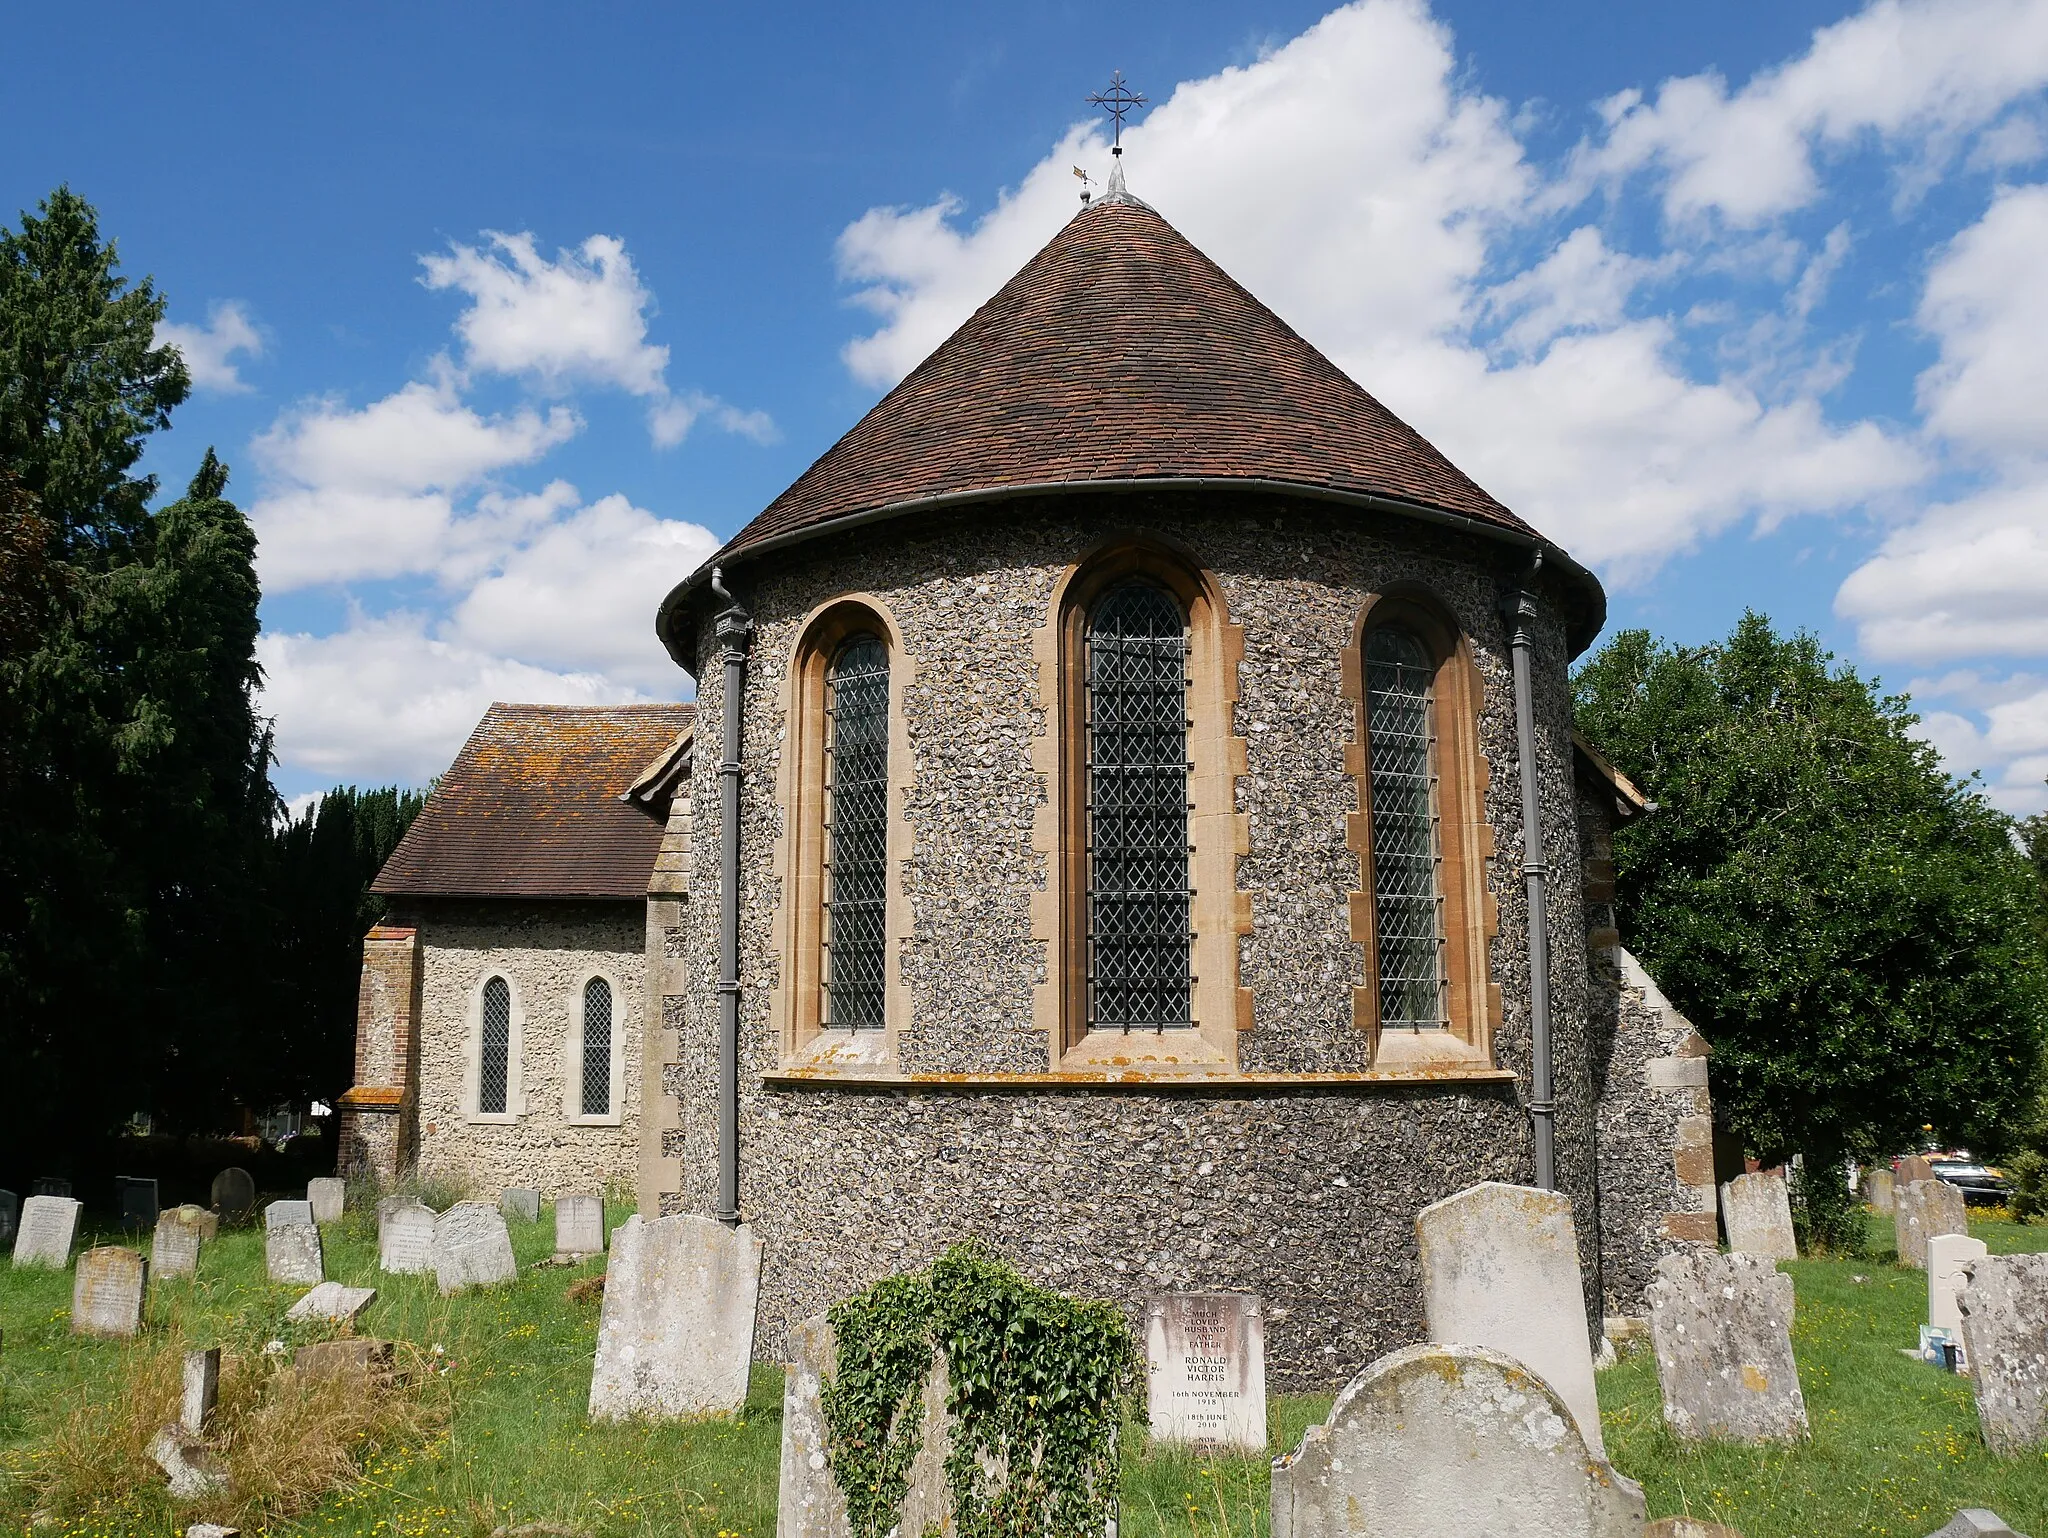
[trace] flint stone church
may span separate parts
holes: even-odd
[[[695,705],[493,706],[376,882],[391,917],[365,939],[356,1087],[343,1098],[342,1154],[348,1171],[566,1191],[630,1187],[648,1215],[690,1211],[743,1220],[766,1240],[760,1348],[778,1351],[787,1325],[972,1233],[1051,1286],[1129,1303],[1170,1288],[1262,1294],[1277,1383],[1333,1383],[1421,1333],[1414,1214],[1478,1180],[1533,1183],[1547,1159],[1576,1210],[1592,1309],[1634,1315],[1660,1254],[1716,1237],[1706,1046],[1622,948],[1613,923],[1611,829],[1650,808],[1573,728],[1567,668],[1605,618],[1596,578],[1471,481],[1116,179],[968,321],[659,608],[655,633],[695,686]]]

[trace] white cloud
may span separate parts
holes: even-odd
[[[2033,460],[2048,456],[2048,281],[2044,281],[2044,255],[2048,255],[2048,186],[2036,185],[2003,191],[1980,220],[1953,240],[1930,272],[1917,317],[1923,329],[1940,341],[1940,358],[1918,381],[1918,398],[1929,426],[1953,442],[1988,455]]]
[[[1956,712],[1934,711],[1923,717],[1919,734],[1936,748],[1950,772],[1960,776],[1976,772],[1984,775],[1986,794],[1994,804],[2018,816],[2048,809],[2048,687],[1991,706],[1984,714],[1983,726]]]
[[[1732,95],[1724,78],[1712,72],[1666,80],[1652,99],[1633,89],[1603,103],[1604,135],[1581,149],[1577,181],[1619,178],[1653,168],[1663,172],[1665,212],[1680,221],[1711,212],[1736,225],[1754,225],[1806,205],[1820,194],[1816,149],[1841,150],[1868,136],[1906,155],[1901,194],[1916,196],[1952,157],[1964,138],[2000,118],[2011,104],[2048,84],[2048,4],[2040,0],[1880,0],[1853,16],[1816,32],[1804,55],[1759,74]],[[2017,150],[2013,129],[2003,128],[2000,148]]]
[[[212,304],[206,327],[170,322],[159,323],[153,336],[157,346],[175,346],[183,358],[195,389],[220,393],[245,393],[252,387],[240,378],[233,356],[240,353],[250,358],[261,357],[264,346],[262,337],[240,302],[230,301]]]
[[[1836,613],[1857,623],[1860,648],[1873,657],[1924,662],[2001,655],[2033,656],[2048,653],[2048,478],[2015,486],[2001,487],[1963,501],[1935,506],[1887,538],[1877,553],[1847,578],[1836,595]]]

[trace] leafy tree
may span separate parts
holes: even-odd
[[[2048,1018],[2048,976],[2034,923],[2038,908],[2034,874],[2012,843],[2012,822],[1941,771],[1933,750],[1910,734],[1917,718],[1801,634],[1786,639],[1751,612],[1724,643],[1690,650],[1659,644],[1643,630],[1618,633],[1575,677],[1580,725],[1661,807],[1617,836],[1618,894],[1633,947],[1712,1045],[1716,1110],[1752,1153],[1770,1163],[1802,1152],[1815,1172],[1914,1146],[1927,1124],[1944,1140],[1998,1153],[2031,1097]],[[1838,1240],[1849,1232],[1838,1180],[1809,1182],[1809,1215],[1820,1238]]]

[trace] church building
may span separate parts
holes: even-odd
[[[358,1085],[346,1098],[345,1156],[386,1179],[409,1167],[553,1192],[630,1178],[646,1213],[694,1211],[746,1222],[766,1240],[760,1343],[772,1355],[786,1325],[972,1234],[1047,1284],[1132,1304],[1162,1289],[1249,1290],[1264,1297],[1277,1384],[1335,1383],[1420,1332],[1415,1212],[1481,1179],[1554,1184],[1573,1197],[1595,1310],[1633,1314],[1659,1253],[1715,1238],[1706,1047],[1621,949],[1612,923],[1612,827],[1649,808],[1573,729],[1568,668],[1605,620],[1598,580],[1467,477],[1139,200],[1117,178],[987,303],[659,608],[657,636],[696,689],[689,705],[581,713],[495,706],[381,877],[394,915],[367,943]],[[606,1064],[593,1068],[591,988],[611,997]]]

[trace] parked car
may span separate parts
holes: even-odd
[[[2010,1190],[2009,1183],[2001,1170],[1975,1161],[1964,1155],[1930,1158],[1929,1163],[1936,1178],[1959,1188],[1966,1201],[1990,1204],[2004,1202]]]

